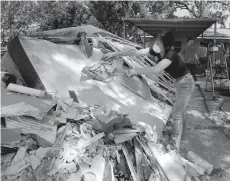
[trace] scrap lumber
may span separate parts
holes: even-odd
[[[56,162],[56,157],[58,157],[61,151],[61,148],[65,138],[70,132],[70,129],[72,132],[72,128],[70,124],[71,123],[67,123],[65,127],[60,128],[58,131],[57,137],[54,143],[50,149],[46,150],[45,151],[45,158],[42,163],[37,169],[35,176],[37,179],[38,180],[47,180],[47,177],[50,171],[54,168]],[[43,155],[44,157],[44,154]]]
[[[109,159],[105,159],[105,167],[103,175],[103,181],[115,181],[114,176],[113,168],[112,164]]]
[[[133,137],[137,136],[137,133],[130,133],[128,134],[114,134],[114,140],[116,144],[119,144],[132,139]]]
[[[100,133],[91,138],[87,140],[81,144],[81,148],[83,148],[87,147],[96,142],[100,139],[106,135],[102,132],[103,133]]]
[[[128,128],[121,128],[113,130],[113,133],[116,134],[121,134],[136,133],[145,132],[145,129],[144,128],[139,126],[140,127]]]
[[[4,145],[18,143],[20,142],[20,135],[22,131],[21,128],[2,128],[1,131],[1,144]]]
[[[209,174],[212,172],[214,167],[212,166],[214,165],[212,165],[201,157],[195,153],[191,151],[190,150],[187,154],[187,159],[197,165],[203,168],[204,168],[206,173]]]
[[[7,86],[7,90],[9,91],[21,93],[26,94],[33,96],[41,97],[41,98],[45,96],[45,91],[40,90],[36,89],[23,86],[11,83]]]
[[[16,164],[12,165],[5,170],[2,174],[2,176],[4,176],[15,175],[19,173],[30,166],[30,163],[24,160]]]
[[[165,173],[169,179],[171,181],[184,181],[184,179],[186,175],[185,171],[183,167],[183,166],[178,158],[177,153],[176,155],[175,151],[172,151],[163,155],[160,155],[157,159],[159,163],[163,169]]]
[[[26,153],[27,148],[25,147],[20,147],[15,156],[13,160],[12,159],[12,164],[11,165],[17,164],[18,163],[24,160],[26,156],[27,152]]]
[[[203,168],[187,160],[182,157],[181,158],[182,161],[185,166],[185,168],[187,175],[192,176],[199,176],[204,175],[205,171]]]
[[[161,180],[164,181],[170,181],[170,180],[161,166],[158,161],[156,157],[158,156],[155,154],[154,153],[150,147],[140,139],[137,136],[136,139],[139,143],[142,146],[143,150],[147,156],[149,160],[151,165],[154,169],[158,169],[159,174],[160,172]]]
[[[138,140],[134,139],[135,155],[136,165],[136,169],[138,176],[139,174],[140,180],[140,181],[144,181],[145,180],[144,175],[144,173],[142,163],[143,157],[143,153],[142,149],[140,145],[137,141]]]
[[[28,118],[22,117],[12,117],[6,119],[6,124],[7,128],[21,128],[23,134],[34,134],[44,142],[40,144],[45,144],[42,146],[48,147],[46,146],[51,146],[54,142],[56,138],[56,134],[57,126],[53,125],[54,126],[51,126],[44,124],[41,123],[36,120]]]
[[[186,174],[181,161],[175,151],[173,150],[167,153],[160,154],[158,150],[156,148],[152,143],[148,142],[148,145],[152,153],[156,159],[164,173],[169,181],[183,181],[185,178]]]
[[[26,116],[30,116],[34,117],[38,119],[42,119],[41,118],[39,115],[39,113],[40,111],[36,108],[30,105],[25,103],[26,102],[20,102],[22,103],[17,103],[12,105],[6,106],[1,108],[1,116],[4,117],[20,116],[24,115]]]
[[[15,104],[24,102],[27,106],[28,105],[32,106],[37,109],[37,113],[38,115],[36,119],[41,120],[42,120],[47,113],[56,103],[56,101],[52,101],[40,98],[34,96],[30,96],[23,94],[11,93],[9,94],[6,89],[2,88],[1,89],[1,103],[2,107],[13,105]],[[49,104],[46,103],[49,101]]]
[[[134,167],[128,152],[124,144],[122,144],[122,150],[124,154],[129,168],[131,173],[131,175],[133,179],[133,181],[140,181],[140,179],[134,168]]]

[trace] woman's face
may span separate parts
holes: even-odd
[[[189,40],[188,43],[189,47],[190,46],[194,44],[194,40]]]
[[[163,44],[163,43],[160,37],[157,37],[155,40],[154,47],[155,45],[156,49],[158,49],[159,52],[156,53],[160,53],[162,57],[164,55],[165,51]]]

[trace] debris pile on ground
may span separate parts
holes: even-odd
[[[154,77],[137,77],[129,78],[122,76],[121,86],[125,86],[129,90],[136,93],[134,97],[138,104],[138,114],[142,112],[143,117],[138,117],[138,123],[134,125],[133,116],[131,121],[131,112],[127,114],[99,105],[88,105],[81,102],[80,96],[77,97],[74,91],[75,80],[69,84],[65,84],[70,78],[82,73],[79,81],[93,79],[105,83],[111,82],[115,75],[121,75],[124,68],[140,67],[143,63],[127,58],[123,60],[112,59],[105,61],[95,62],[91,65],[83,66],[77,74],[72,74],[65,64],[59,64],[62,66],[53,67],[57,60],[47,63],[39,64],[40,59],[49,60],[50,56],[37,58],[31,52],[42,50],[42,46],[29,50],[28,38],[23,37],[13,45],[21,42],[27,51],[17,51],[27,53],[31,60],[17,59],[18,55],[13,58],[22,73],[25,67],[28,74],[24,76],[30,84],[30,87],[16,85],[17,81],[8,78],[5,82],[7,88],[2,88],[3,102],[2,100],[1,115],[2,133],[1,152],[2,180],[11,181],[83,181],[105,181],[109,180],[116,181],[172,181],[207,180],[214,167],[191,151],[185,159],[178,154],[171,142],[159,138],[156,130],[143,121],[149,118],[150,122],[155,119],[154,117],[159,111],[161,123],[165,114],[171,110],[165,105],[173,102],[169,97],[170,93],[175,92],[165,83],[164,76],[171,84],[171,79],[165,75],[160,78]],[[70,49],[66,47],[65,52],[73,52],[71,56],[76,57],[76,52],[81,53],[75,46]],[[70,95],[65,97],[57,91],[55,93],[50,90],[63,90]],[[60,51],[64,48],[57,49],[57,45],[46,43],[56,51]],[[68,73],[64,76],[60,76],[60,83],[56,81],[56,74]],[[41,41],[34,41],[33,45],[46,45]],[[48,64],[52,65],[52,69],[60,68],[53,72],[49,71]],[[150,78],[154,84],[150,88],[146,81],[150,82]],[[20,69],[21,61],[28,64]],[[106,51],[116,49],[115,45],[110,49],[104,47]],[[113,89],[115,94],[118,83],[114,84]],[[157,106],[147,107],[157,101]],[[87,57],[91,57],[91,50],[87,53]],[[119,92],[121,99],[126,98]],[[151,113],[147,117],[143,112]],[[142,99],[149,101],[140,103]],[[46,92],[47,87],[51,96]],[[99,103],[102,98],[98,95]],[[42,73],[45,68],[47,74]],[[130,106],[134,101],[130,99]],[[145,104],[147,108],[140,108]],[[164,102],[162,106],[158,103]],[[155,94],[156,99],[152,100]],[[159,79],[156,84],[155,79]],[[54,87],[59,89],[49,89]]]
[[[71,98],[49,99],[36,97],[36,99],[42,99],[42,103],[52,105],[46,115],[39,116],[39,110],[28,104],[23,103],[19,103],[1,108],[2,114],[2,123],[5,121],[6,128],[2,128],[1,158],[2,174],[2,180],[9,180],[23,181],[36,180],[40,181],[55,180],[66,180],[70,181],[83,180],[90,181],[95,180],[99,181],[112,180],[128,180],[141,181],[147,180],[151,181],[164,180],[177,181],[187,179],[194,177],[199,180],[202,176],[210,174],[213,170],[213,166],[203,160],[191,152],[188,153],[187,159],[183,158],[168,144],[157,143],[157,139],[153,129],[148,124],[133,125],[128,116],[104,107],[93,105],[88,105],[76,102]]]

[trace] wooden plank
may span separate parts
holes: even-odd
[[[145,129],[144,128],[139,126],[140,127],[128,128],[122,128],[116,129],[112,132],[115,134],[125,134],[134,133],[145,132]]]
[[[152,143],[148,142],[148,146],[150,149],[155,158],[156,158],[157,162],[165,175],[168,181],[184,181],[186,174],[181,161],[175,151],[171,151],[165,154],[160,154],[156,148]]]
[[[53,125],[53,126],[46,125],[39,122],[33,119],[31,119],[23,117],[12,117],[6,119],[6,124],[7,128],[21,128],[23,134],[34,134],[36,135],[45,141],[46,141],[47,145],[51,145],[50,146],[54,143],[56,138],[56,134],[57,126]]]
[[[47,112],[57,103],[46,99],[38,98],[34,96],[30,96],[22,94],[12,93],[9,94],[6,89],[1,87],[1,103],[2,107],[7,106],[14,104],[23,102],[32,106],[38,110],[38,115],[36,118],[40,120],[42,120],[47,113]],[[48,103],[49,101],[49,105]]]
[[[122,144],[122,150],[125,156],[129,169],[130,169],[131,175],[133,179],[133,181],[140,181],[140,179],[138,175],[135,170],[130,157],[129,156],[128,152],[124,144]]]
[[[169,179],[162,168],[158,161],[156,157],[158,156],[152,152],[152,150],[141,140],[137,137],[136,138],[137,140],[142,147],[145,153],[150,161],[151,166],[155,166],[155,169],[159,169],[158,170],[161,176],[161,180],[164,181],[170,181]]]
[[[214,167],[212,166],[214,165],[212,165],[204,159],[195,153],[191,151],[190,150],[187,154],[187,159],[193,163],[203,168],[207,174],[210,174],[212,171]]]
[[[142,149],[140,145],[136,140],[137,139],[134,139],[135,155],[136,165],[136,169],[137,173],[139,176],[141,181],[144,181],[145,180],[144,175],[144,173],[142,165],[143,161],[142,163],[143,157],[143,153]]]
[[[12,105],[6,106],[1,108],[1,116],[4,117],[19,116],[23,116],[23,115],[27,116],[31,116],[36,118],[39,119],[43,119],[39,116],[39,112],[41,112],[36,108],[30,105],[23,102],[19,103],[17,103]]]

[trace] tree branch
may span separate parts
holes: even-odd
[[[175,4],[177,8],[184,9],[188,10],[196,19],[197,17],[197,16],[194,11],[191,10],[185,2],[179,1],[174,2],[177,4]]]

